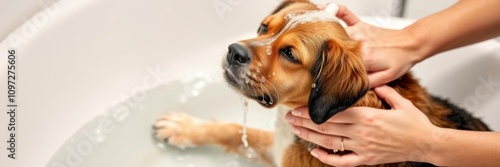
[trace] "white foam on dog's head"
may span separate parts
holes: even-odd
[[[255,42],[251,43],[254,45],[267,45],[269,46],[271,44],[285,32],[286,32],[300,24],[312,23],[317,22],[335,22],[340,23],[339,19],[334,15],[326,11],[320,10],[298,10],[300,11],[295,11],[287,13],[284,17],[286,21],[287,20],[288,20],[285,26],[276,34],[272,37],[265,41]],[[272,48],[268,47],[268,51]]]

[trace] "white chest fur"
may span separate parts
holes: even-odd
[[[289,112],[291,110],[284,107],[278,107],[277,110],[277,118],[275,126],[276,126],[275,131],[274,138],[274,142],[272,150],[273,155],[276,166],[280,167],[282,163],[284,154],[287,148],[293,143],[295,139],[294,134],[291,133],[291,125],[285,121],[285,114]]]

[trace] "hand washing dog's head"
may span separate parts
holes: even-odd
[[[287,0],[261,22],[257,37],[240,41],[229,46],[227,55],[223,62],[224,75],[226,80],[231,86],[244,95],[255,100],[265,107],[273,107],[280,104],[293,108],[308,105],[311,118],[317,124],[323,123],[338,112],[342,111],[356,103],[369,90],[367,75],[362,60],[359,43],[350,39],[342,26],[334,15],[320,10],[313,4],[305,0]]]

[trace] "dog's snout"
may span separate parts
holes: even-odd
[[[244,46],[241,45],[236,43],[234,43],[228,46],[227,60],[229,64],[248,64],[250,61],[250,57],[249,53]]]

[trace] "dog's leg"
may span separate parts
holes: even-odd
[[[172,145],[182,148],[199,146],[204,145],[215,145],[223,147],[226,151],[236,153],[241,155],[244,157],[248,157],[248,150],[244,147],[241,139],[242,133],[242,126],[237,124],[229,123],[222,123],[214,121],[208,121],[193,117],[184,113],[176,112],[172,112],[157,120],[154,126],[155,131],[154,134],[157,139],[164,141]],[[266,131],[251,128],[247,128],[248,143],[253,152],[252,159],[268,163],[272,163],[270,155],[270,149],[273,142],[273,133]]]

